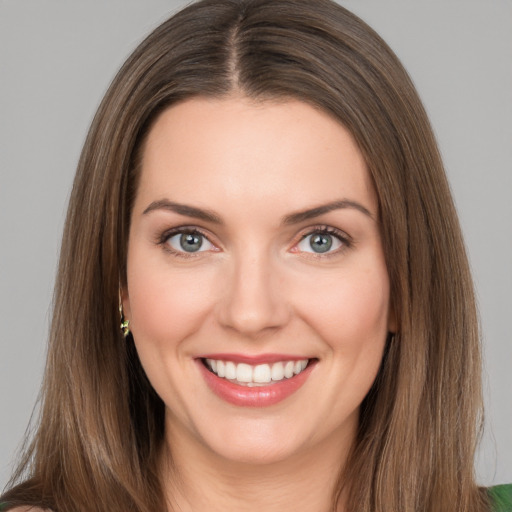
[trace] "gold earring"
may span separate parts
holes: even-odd
[[[130,321],[124,318],[123,305],[122,307],[121,291],[119,291],[119,313],[121,322],[120,324],[120,328],[123,334],[124,338],[125,338],[130,334],[130,330],[129,327]]]

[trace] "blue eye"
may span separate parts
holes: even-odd
[[[321,254],[332,252],[340,248],[343,244],[342,240],[337,236],[324,231],[317,231],[303,237],[297,246],[301,252]]]
[[[167,238],[166,242],[171,248],[177,252],[193,253],[211,250],[214,246],[205,236],[198,232],[194,231],[192,232],[179,232]]]

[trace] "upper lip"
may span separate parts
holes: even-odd
[[[199,356],[199,359],[209,359],[225,361],[230,361],[236,363],[243,363],[253,365],[268,363],[272,363],[284,361],[296,361],[310,359],[309,357],[305,356],[286,354],[267,354],[251,355],[231,353],[213,353]]]

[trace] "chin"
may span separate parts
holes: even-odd
[[[298,418],[283,424],[282,417],[265,418],[255,411],[251,411],[251,417],[236,414],[227,421],[222,421],[217,417],[213,429],[211,422],[204,423],[200,421],[191,423],[187,426],[188,434],[186,444],[189,449],[195,446],[204,454],[204,448],[214,458],[225,463],[249,465],[265,465],[282,463],[295,457],[307,448],[306,444],[310,436],[305,425]]]
[[[237,442],[230,442],[228,446],[220,446],[216,449],[213,447],[217,456],[232,463],[253,466],[271,465],[283,463],[294,458],[301,451],[300,447],[289,445],[284,443],[282,438],[277,439],[259,439],[258,442],[244,438]]]

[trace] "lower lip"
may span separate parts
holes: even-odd
[[[267,386],[259,386],[251,387],[238,385],[218,376],[206,368],[201,360],[198,360],[199,366],[206,382],[210,389],[219,397],[225,401],[234,405],[242,407],[264,407],[276,404],[286,399],[298,390],[305,382],[311,373],[314,364],[311,361],[307,368],[300,373],[290,378],[281,380]]]

